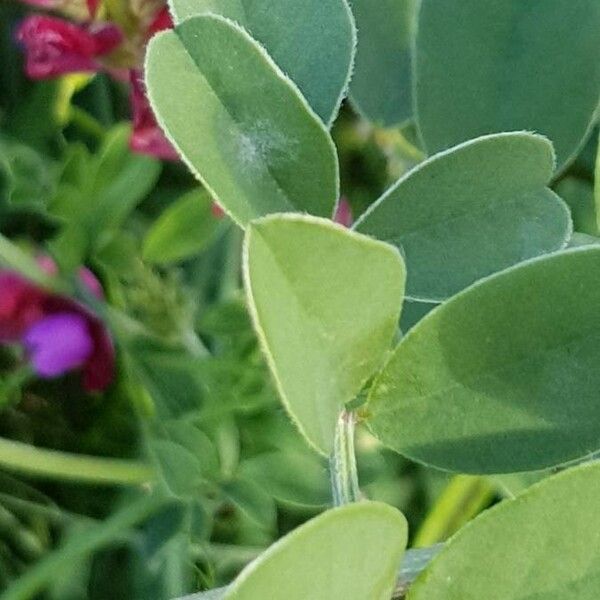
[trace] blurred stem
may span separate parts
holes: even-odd
[[[334,505],[338,506],[359,501],[361,497],[359,486],[354,444],[354,437],[356,418],[355,414],[344,409],[340,415],[336,428],[333,451],[330,457],[330,474]]]
[[[425,547],[444,541],[470,520],[480,513],[491,501],[495,492],[495,488],[486,478],[463,475],[459,475],[452,478],[433,507],[417,533],[414,544],[415,547]]]
[[[100,122],[88,113],[75,105],[71,105],[69,111],[68,117],[70,122],[79,128],[83,132],[88,134],[98,140],[102,140],[105,135],[105,130]]]
[[[144,521],[154,514],[167,503],[166,499],[150,496],[144,496],[128,504],[122,509],[114,513],[103,522],[87,527],[85,531],[67,538],[64,544],[28,569],[26,573],[12,584],[1,596],[2,600],[27,600],[34,597],[51,581],[66,568],[75,564],[83,557],[88,557],[94,552],[114,543],[121,538],[124,532]]]
[[[236,226],[232,226],[228,234],[226,242],[224,269],[222,274],[219,292],[219,300],[226,300],[231,298],[239,288],[240,284],[241,256],[242,251],[243,231]]]
[[[148,465],[140,462],[65,453],[60,451],[37,448],[21,442],[0,438],[0,466],[27,474],[55,479],[70,480],[93,484],[126,485],[137,485],[151,481],[155,478],[154,470]]]

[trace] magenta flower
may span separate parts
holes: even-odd
[[[87,7],[91,18],[95,18],[98,8],[99,8],[100,0],[86,0]]]
[[[139,70],[131,70],[130,74],[131,90],[130,100],[132,108],[133,131],[130,140],[130,146],[133,151],[167,160],[178,160],[178,154],[165,136],[157,123],[145,93],[142,74]]]
[[[44,79],[74,72],[96,72],[102,67],[99,58],[111,52],[121,44],[123,37],[120,29],[115,24],[101,24],[79,25],[55,17],[34,15],[24,19],[17,32],[17,40],[24,46],[26,57],[26,74],[33,79]]]
[[[338,223],[348,228],[352,226],[353,220],[352,210],[350,204],[346,198],[343,197],[339,200],[333,220]]]
[[[115,24],[90,22],[78,24],[54,17],[36,15],[26,18],[17,31],[17,40],[23,45],[26,56],[26,73],[32,79],[46,79],[74,72],[96,72],[104,69],[113,79],[125,80],[129,77],[131,87],[130,98],[133,126],[133,130],[130,140],[130,148],[135,152],[167,160],[178,160],[178,155],[159,127],[145,94],[142,71],[136,64],[141,62],[145,44],[157,32],[174,27],[167,6],[163,6],[140,21],[138,30],[130,33],[126,40],[120,27]],[[66,0],[23,0],[30,4],[44,8],[67,8]],[[79,0],[82,4],[84,12],[90,13],[83,19],[95,18],[100,0]],[[111,54],[116,48],[124,51]]]
[[[130,148],[135,152],[148,155],[167,160],[178,160],[179,156],[160,128],[155,117],[146,95],[143,82],[143,74],[141,69],[131,69],[130,74],[130,82],[131,86],[130,101],[132,110],[133,130],[130,140]],[[173,23],[167,8],[163,7],[156,15],[148,28],[146,35],[147,39],[159,32],[173,27]]]
[[[159,10],[149,27],[147,35],[147,39],[149,39],[155,34],[161,31],[174,28],[174,25],[172,19],[169,12],[168,8],[165,6]]]
[[[19,275],[9,271],[0,271],[0,343],[18,343],[22,345],[34,371],[40,378],[54,378],[74,370],[82,370],[82,387],[89,392],[104,391],[114,379],[115,355],[112,340],[100,319],[87,308],[75,300],[47,292]],[[80,279],[89,292],[99,298],[103,295],[101,285],[91,271],[82,268],[79,273]],[[44,257],[39,260],[40,266],[49,274],[56,273],[56,267],[50,259]]]

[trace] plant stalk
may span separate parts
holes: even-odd
[[[147,464],[135,461],[71,454],[59,451],[39,448],[21,442],[0,438],[0,466],[30,475],[65,480],[72,480],[94,484],[125,485],[137,485],[149,482],[155,479],[154,470]]]
[[[334,506],[340,506],[361,500],[362,496],[359,487],[354,442],[354,436],[356,420],[356,413],[343,410],[338,420],[336,428],[333,451],[330,457],[330,475]]]

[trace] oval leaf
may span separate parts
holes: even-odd
[[[598,547],[598,533],[600,529],[600,515],[594,507],[600,494],[600,466],[596,465],[572,469],[537,484],[515,500],[506,501],[481,515],[457,534],[414,585],[408,596],[408,600],[447,600],[454,597],[463,600],[520,600],[527,599],[562,600],[597,600],[600,587],[600,551]]]
[[[384,126],[390,126],[403,124],[412,118],[412,82],[411,47],[414,41],[416,22],[417,0],[380,0],[374,4],[372,0],[352,0],[352,6],[358,29],[358,46],[355,68],[350,87],[350,96],[353,104],[364,118]]]
[[[278,66],[294,81],[313,109],[327,125],[331,125],[336,116],[347,88],[353,64],[356,40],[356,33],[352,14],[345,0],[239,0],[171,0],[171,7],[176,22],[204,13],[218,14],[236,21],[264,46]]]
[[[391,597],[398,568],[406,545],[407,535],[406,521],[400,512],[385,504],[373,502],[363,502],[327,511],[281,539],[256,560],[243,570],[224,595],[225,600],[253,600],[277,597],[289,600],[330,600],[334,599],[355,600],[387,600]]]
[[[220,221],[213,215],[212,200],[204,190],[195,190],[184,195],[168,207],[153,224],[147,233],[143,245],[143,258],[147,261],[159,264],[167,264],[183,260],[201,252],[213,241],[220,228]]]
[[[559,170],[576,154],[588,132],[600,97],[600,3],[595,0],[568,2],[564,0],[504,0],[500,2],[482,2],[478,0],[423,0],[420,12],[416,48],[416,104],[418,125],[426,148],[432,153],[484,134],[521,129],[536,131],[553,140],[557,153]]]
[[[300,216],[276,215],[252,223],[246,236],[244,268],[247,294],[254,322],[284,404],[306,438],[320,452],[328,454],[332,448],[337,417],[344,404],[355,398],[367,380],[381,364],[396,331],[404,289],[405,272],[402,258],[393,247],[349,231],[329,221]]]
[[[473,473],[500,473],[542,469],[580,457],[600,448],[600,405],[598,401],[600,346],[600,247],[589,246],[530,261],[479,282],[432,311],[407,334],[372,387],[369,405],[370,427],[385,444],[416,460],[445,469]]]
[[[565,247],[571,233],[572,227],[568,208],[560,198],[546,187],[552,175],[554,160],[552,145],[543,137],[527,133],[518,132],[485,136],[465,143],[429,159],[410,172],[377,201],[355,225],[356,229],[402,248],[408,268],[407,296],[413,299],[439,301],[449,297],[479,279],[530,258]]]
[[[332,215],[339,189],[337,155],[330,136],[292,82],[284,75],[261,47],[238,25],[219,16],[207,15],[188,19],[173,30],[160,33],[149,44],[146,61],[146,78],[150,101],[162,127],[187,164],[224,209],[242,226],[254,218],[275,212],[304,211],[323,216]]]

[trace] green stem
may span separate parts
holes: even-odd
[[[103,139],[105,135],[105,130],[101,123],[87,112],[72,104],[69,111],[69,120],[82,131],[99,140]]]
[[[86,557],[120,539],[124,532],[147,519],[168,503],[164,498],[150,497],[143,497],[138,499],[112,515],[105,521],[89,527],[85,530],[68,538],[63,545],[35,564],[0,596],[0,600],[26,600],[37,596],[56,575],[67,567],[77,563],[82,557]]]
[[[224,268],[221,278],[219,293],[219,300],[227,300],[231,298],[240,287],[241,256],[242,250],[243,232],[237,226],[233,226],[229,232],[226,242]]]
[[[339,417],[335,433],[334,446],[330,459],[330,474],[334,505],[339,506],[358,501],[362,498],[359,487],[354,444],[354,433],[356,418],[354,413],[343,410]]]
[[[154,470],[148,465],[140,462],[65,453],[60,451],[37,448],[25,443],[0,438],[0,466],[30,475],[67,480],[75,480],[83,483],[98,484],[109,484],[136,485],[152,481],[155,477]]]
[[[414,543],[414,547],[425,547],[444,541],[483,510],[491,501],[495,492],[494,486],[485,478],[465,475],[458,475],[453,478],[444,490],[418,531]]]

